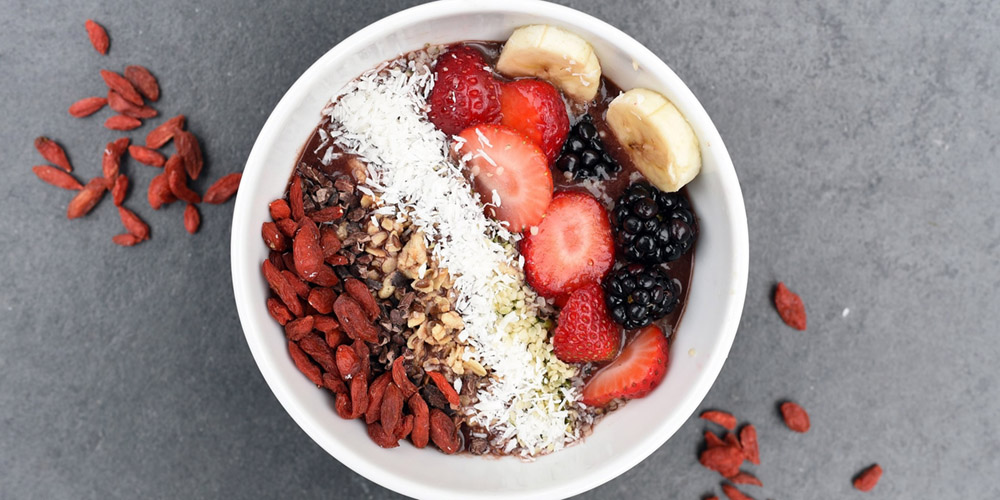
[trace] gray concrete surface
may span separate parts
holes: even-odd
[[[629,32],[668,62],[696,93],[718,125],[737,166],[746,199],[751,239],[750,281],[742,324],[729,360],[702,407],[727,409],[759,427],[763,464],[751,469],[766,485],[744,489],[756,498],[853,498],[934,499],[995,498],[1000,492],[994,476],[1000,469],[1000,336],[1000,231],[998,227],[1000,103],[1000,3],[984,1],[771,2],[619,1],[567,1]],[[100,119],[74,120],[64,111],[75,99],[104,92],[98,69],[147,64],[160,79],[164,94],[157,107],[165,116],[186,112],[210,162],[199,189],[225,173],[239,171],[267,114],[299,74],[334,44],[361,27],[414,2],[285,1],[271,2],[141,2],[5,0],[0,7],[0,157],[4,175],[0,195],[0,498],[394,498],[398,496],[354,474],[317,447],[289,418],[266,387],[244,342],[232,298],[228,251],[232,204],[202,207],[203,230],[195,236],[185,234],[179,205],[154,213],[143,200],[153,169],[128,162],[134,186],[130,205],[153,226],[153,240],[130,250],[113,246],[109,237],[120,231],[117,213],[108,199],[83,221],[64,219],[69,194],[37,181],[29,167],[42,162],[31,147],[33,138],[44,133],[64,143],[82,179],[98,174],[102,144],[119,135],[101,128]],[[629,473],[579,498],[697,498],[720,491],[718,477],[696,464],[703,422],[693,418],[667,443]],[[778,279],[804,296],[810,314],[808,332],[783,327],[769,302]],[[776,407],[786,397],[802,403],[812,414],[813,431],[797,436],[783,428]],[[100,57],[89,47],[82,26],[89,16],[107,25],[112,37],[110,56]],[[851,476],[874,461],[886,469],[882,483],[868,496],[852,491]]]

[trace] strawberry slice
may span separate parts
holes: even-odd
[[[601,407],[618,398],[634,399],[644,397],[660,384],[666,374],[669,363],[669,345],[662,331],[654,324],[640,330],[632,340],[627,344],[618,358],[592,376],[582,390],[582,402],[588,406]]]
[[[520,244],[520,250],[525,259],[524,269],[528,283],[543,297],[560,299],[586,283],[600,282],[611,268],[614,262],[614,244],[607,212],[597,199],[587,193],[574,191],[562,191],[554,196],[538,229],[524,238]]]
[[[565,305],[560,311],[557,325],[552,338],[554,352],[558,359],[568,363],[597,362],[609,361],[617,352],[621,339],[621,331],[611,319],[606,308],[603,289],[596,283],[590,283],[579,288],[570,295]]]
[[[500,100],[501,124],[518,130],[538,145],[546,155],[550,163],[556,160],[569,133],[569,121],[565,104],[558,90],[548,82],[530,79],[523,79],[504,84],[501,89]]]
[[[488,216],[508,223],[508,229],[516,233],[540,223],[552,197],[553,183],[546,157],[536,145],[515,130],[503,126],[485,124],[467,128],[460,133],[458,154],[466,160],[473,185],[486,206],[485,211]]]
[[[460,45],[449,49],[437,58],[434,69],[435,83],[428,97],[428,117],[431,122],[446,134],[452,135],[472,125],[484,123],[495,123],[499,121],[500,105],[499,99],[501,84],[493,76],[482,54],[472,46]]]

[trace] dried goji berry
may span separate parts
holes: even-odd
[[[233,195],[237,192],[241,179],[242,173],[232,173],[224,176],[211,185],[206,191],[203,200],[205,203],[214,204],[220,204],[225,202]]]
[[[367,343],[362,340],[355,340],[350,346],[358,356],[361,367],[359,376],[363,377],[367,382],[371,377],[370,356],[371,352]]]
[[[335,360],[333,352],[322,338],[312,332],[308,332],[303,336],[299,342],[299,346],[317,363],[322,367],[325,372],[334,374],[340,377],[339,368]]]
[[[201,202],[201,197],[187,186],[187,175],[184,168],[184,161],[179,155],[172,155],[167,161],[164,168],[168,183],[172,192],[177,198],[187,202],[196,204]]]
[[[409,436],[413,429],[414,425],[414,415],[405,415],[402,420],[400,424],[397,426],[397,430],[395,434],[395,437],[400,440],[404,439]]]
[[[321,287],[331,287],[337,285],[340,281],[332,269],[326,265],[322,265],[319,269],[317,274],[308,280],[308,281]]]
[[[185,229],[191,234],[195,234],[198,230],[200,225],[200,215],[195,204],[188,203],[185,208],[184,214],[183,216]]]
[[[155,150],[141,145],[136,144],[128,147],[128,154],[137,161],[146,165],[157,167],[163,167],[167,159],[162,154]]]
[[[728,478],[731,481],[736,484],[749,484],[757,486],[763,486],[762,482],[756,477],[746,472],[740,471],[739,473]]]
[[[349,262],[346,256],[338,254],[329,257],[324,260],[332,266],[343,266],[348,265]]]
[[[409,378],[405,368],[403,365],[404,361],[402,356],[399,356],[393,361],[391,371],[394,383],[400,390],[404,399],[407,399],[417,392],[417,387]]]
[[[292,340],[287,343],[289,351],[294,363],[300,371],[304,374],[317,386],[323,386],[321,372],[318,366],[313,363],[302,349]]]
[[[282,254],[282,259],[284,263],[284,268],[294,273],[296,272],[294,265],[294,259],[291,252],[286,252]]]
[[[343,208],[337,205],[335,205],[310,213],[308,217],[317,223],[331,222],[339,219],[343,216],[344,212]]]
[[[73,169],[69,161],[63,148],[56,142],[44,136],[39,136],[34,141],[34,145],[36,149],[45,160],[61,168],[67,172],[72,172]]]
[[[293,240],[292,246],[296,270],[302,278],[308,280],[317,276],[324,265],[323,252],[319,240],[319,231],[316,225],[312,220],[304,218],[300,223],[299,228]]]
[[[787,289],[783,282],[779,282],[776,289],[774,297],[775,305],[780,316],[787,325],[798,330],[805,330],[807,323],[806,314],[803,302],[799,296]]]
[[[733,430],[737,423],[736,417],[726,412],[715,410],[704,411],[700,416],[700,418],[717,424],[722,426],[729,430]]]
[[[296,275],[290,271],[283,269],[282,273],[292,286],[298,296],[304,299],[308,297],[310,291],[310,287]]]
[[[333,331],[339,331],[339,323],[334,319],[328,316],[322,315],[316,315],[315,317],[316,321],[314,327],[318,331],[327,334]],[[336,347],[336,345],[331,345],[331,347]]]
[[[304,206],[301,180],[298,175],[294,175],[290,182],[288,194],[292,218],[297,222],[305,217],[304,210]]]
[[[125,116],[138,119],[146,119],[158,116],[158,112],[153,108],[145,105],[138,106],[130,102],[113,90],[109,90],[107,98],[107,104],[113,110]]]
[[[267,300],[267,308],[269,313],[280,325],[284,326],[294,318],[285,305],[279,300],[273,297],[269,297]]]
[[[352,298],[358,302],[367,314],[369,319],[373,321],[379,316],[380,310],[371,292],[365,284],[356,278],[347,278],[344,282],[344,289]]]
[[[124,77],[118,73],[107,70],[101,70],[100,73],[108,88],[116,92],[129,102],[137,106],[142,106],[144,103],[141,96],[132,84]]]
[[[365,417],[366,423],[370,424],[379,421],[382,402],[386,388],[392,381],[390,372],[385,372],[374,380],[369,387],[368,406],[365,413]]]
[[[115,180],[111,190],[113,202],[117,206],[121,206],[125,199],[129,184],[129,180],[127,176],[123,174],[119,174]]]
[[[91,211],[101,199],[107,188],[107,184],[103,178],[94,178],[89,181],[70,202],[67,209],[67,218],[72,219],[82,217]]]
[[[273,251],[282,252],[286,251],[288,247],[286,237],[284,236],[273,222],[263,222],[261,230],[262,238],[267,246]]]
[[[342,344],[336,347],[336,363],[341,376],[344,380],[348,380],[356,376],[361,370],[361,365],[360,360],[355,351],[348,345]]]
[[[413,413],[414,419],[414,426],[411,432],[411,442],[418,448],[422,448],[426,446],[429,440],[429,431],[430,427],[429,418],[429,409],[427,404],[419,394],[415,392],[407,401],[407,405]]]
[[[439,372],[433,371],[427,373],[428,375],[452,406],[457,407],[461,404],[459,395],[452,385],[448,381],[444,375]]]
[[[328,264],[330,257],[335,255],[341,248],[342,244],[334,229],[329,226],[324,226],[320,228],[320,243],[323,250],[324,259]],[[272,217],[274,214],[272,210]]]
[[[351,415],[353,411],[349,391],[346,391],[342,393],[336,393],[335,400],[335,410],[340,417],[344,419],[351,419]]]
[[[297,229],[298,229],[298,224],[292,219],[287,218],[276,220],[274,223],[279,230],[282,234],[289,238],[293,238]]]
[[[741,447],[747,460],[756,465],[760,465],[759,449],[755,427],[750,424],[746,424],[740,431],[739,439]]]
[[[300,340],[313,330],[314,321],[315,321],[313,316],[308,315],[286,322],[285,327],[286,339],[298,342]]]
[[[393,435],[386,432],[381,424],[377,422],[367,425],[368,434],[373,441],[379,446],[383,448],[394,448],[398,446],[398,439]]]
[[[284,261],[280,252],[271,251],[268,255],[268,260],[279,270],[285,270]]]
[[[109,37],[104,27],[89,18],[85,23],[85,28],[87,32],[89,40],[96,51],[103,55],[106,55],[108,51],[110,42]]]
[[[725,445],[724,441],[711,431],[705,431],[704,436],[706,442],[706,446],[709,448]]]
[[[46,165],[33,166],[32,170],[39,179],[54,186],[69,190],[79,190],[83,189],[83,185],[70,174],[60,169]]]
[[[141,120],[126,115],[118,114],[107,118],[104,124],[105,127],[110,130],[127,131],[140,127],[142,124]]]
[[[355,300],[345,294],[341,294],[334,303],[334,312],[340,324],[347,335],[353,339],[359,339],[376,344],[378,340],[378,332],[368,319],[361,307]]]
[[[362,416],[367,408],[368,404],[368,385],[366,380],[360,377],[355,377],[350,381],[351,407],[350,419],[356,419]]]
[[[123,206],[119,206],[118,210],[121,221],[123,225],[129,233],[134,235],[139,239],[144,240],[149,238],[149,226],[136,215],[135,213]]]
[[[723,483],[722,487],[724,494],[731,500],[754,500],[753,498],[743,493],[734,486]]]
[[[727,477],[738,473],[738,468],[744,460],[742,452],[738,447],[728,445],[709,447],[701,453],[699,460],[702,465],[707,468],[718,472]]]
[[[288,206],[288,202],[279,198],[279,199],[273,201],[267,205],[267,209],[271,214],[271,220],[276,220],[286,219],[292,216],[292,209]]]
[[[174,134],[174,140],[177,153],[183,158],[187,176],[191,179],[198,179],[203,166],[203,159],[200,147],[197,139],[191,132],[185,131],[179,131]]]
[[[303,308],[294,290],[281,273],[269,260],[264,260],[262,266],[262,271],[264,276],[270,287],[278,296],[294,316],[298,317],[303,315]]]
[[[737,438],[733,433],[727,432],[724,437],[724,443],[728,445],[736,448],[741,450],[742,453],[742,448]]]
[[[177,115],[150,131],[145,138],[145,145],[150,148],[158,149],[168,143],[174,136],[176,132],[183,130],[185,123],[185,115]]]
[[[129,140],[127,137],[123,137],[108,143],[102,153],[102,172],[104,177],[108,182],[113,184],[119,174],[120,170],[121,157],[128,148]]]
[[[349,390],[344,382],[337,376],[328,372],[323,374],[322,378],[324,387],[336,394],[348,394]]]
[[[882,475],[883,471],[880,465],[876,463],[861,472],[853,481],[853,486],[857,489],[861,491],[867,492],[871,490],[876,486]]]
[[[805,433],[810,429],[810,422],[808,414],[801,406],[796,403],[788,401],[781,404],[780,409],[785,423],[788,428],[796,432]]]
[[[340,345],[345,343],[347,339],[346,335],[342,331],[338,330],[332,330],[325,333],[325,340],[330,348],[335,348]],[[319,328],[314,327],[315,329],[319,330]]]
[[[308,294],[307,301],[316,311],[322,314],[330,314],[333,310],[333,305],[337,295],[331,288],[318,287],[316,288],[311,288]]]
[[[442,411],[433,407],[430,411],[430,438],[439,449],[447,454],[453,454],[459,451],[461,443],[457,430],[451,418]]]
[[[384,428],[387,432],[394,433],[402,418],[403,397],[401,391],[393,382],[386,387],[380,409],[380,420]]]
[[[160,94],[160,90],[156,78],[151,74],[147,68],[137,65],[131,65],[125,67],[124,74],[125,78],[129,80],[142,96],[152,101],[157,101]]]
[[[116,244],[121,246],[125,246],[129,247],[139,243],[143,240],[130,233],[122,233],[124,234],[119,234],[112,237],[112,241]]]
[[[95,113],[105,106],[107,103],[107,99],[103,97],[86,97],[75,102],[69,107],[68,111],[70,115],[79,118],[85,117]]]
[[[154,210],[158,210],[162,206],[177,200],[170,188],[165,174],[159,174],[154,176],[149,185],[147,193],[149,203]]]

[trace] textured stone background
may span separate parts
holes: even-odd
[[[999,495],[1000,439],[997,359],[1000,355],[1000,231],[998,227],[1000,103],[1000,3],[987,1],[711,2],[685,1],[567,1],[621,28],[655,51],[687,82],[715,120],[734,158],[746,198],[751,242],[750,278],[743,321],[731,355],[703,406],[728,409],[759,426],[764,464],[753,469],[766,486],[745,491],[762,498],[862,498],[849,485],[855,472],[877,460],[887,473],[870,498],[991,498]],[[224,173],[239,171],[262,124],[283,93],[314,60],[350,33],[414,2],[287,1],[147,2],[3,0],[0,10],[0,157],[5,178],[0,188],[0,498],[392,498],[398,496],[356,475],[320,450],[286,415],[264,383],[243,340],[230,285],[228,241],[232,205],[203,207],[203,231],[192,238],[183,231],[180,205],[154,213],[143,200],[153,169],[132,163],[125,168],[137,186],[130,205],[153,226],[153,240],[130,250],[109,243],[120,227],[115,209],[107,199],[85,220],[68,222],[63,214],[70,194],[40,183],[29,169],[40,161],[31,146],[34,136],[46,134],[65,144],[81,178],[98,174],[102,144],[119,135],[102,129],[99,119],[73,120],[64,111],[75,99],[104,92],[97,69],[138,63],[150,66],[165,89],[158,107],[165,116],[185,112],[210,161],[201,189]],[[695,453],[705,424],[694,418],[651,457],[624,475],[580,498],[698,498],[718,489],[718,476],[697,466]],[[806,300],[811,328],[802,334],[781,325],[769,302],[775,281],[783,280]],[[812,412],[813,431],[797,436],[782,427],[775,405],[784,398],[796,399]],[[90,16],[107,25],[113,40],[109,57],[100,57],[88,46],[82,24]]]

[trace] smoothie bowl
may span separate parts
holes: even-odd
[[[232,244],[233,279],[239,314],[252,354],[273,392],[295,421],[330,454],[364,477],[409,496],[432,498],[511,497],[561,498],[590,489],[623,473],[661,446],[694,411],[721,370],[737,329],[746,287],[748,258],[746,216],[735,170],[716,129],[694,96],[661,60],[624,33],[576,10],[531,0],[495,6],[486,2],[446,1],[423,5],[383,19],[339,43],[302,75],[272,112],[250,155],[236,204]]]

